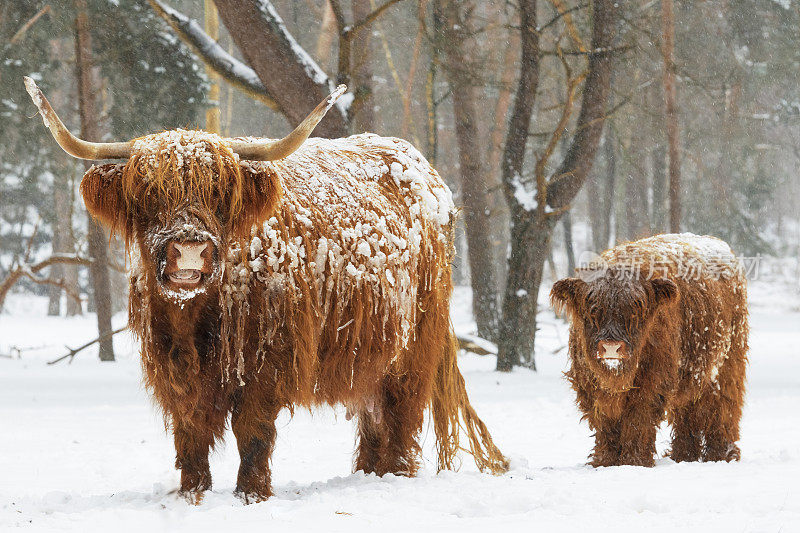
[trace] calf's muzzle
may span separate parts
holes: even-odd
[[[602,340],[598,342],[596,355],[598,359],[607,360],[621,360],[627,357],[626,343],[620,341]]]

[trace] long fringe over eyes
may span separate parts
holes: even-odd
[[[133,216],[143,207],[142,203],[149,198],[158,198],[160,210],[171,213],[188,202],[203,207],[211,213],[218,213],[230,224],[243,210],[242,192],[243,178],[238,157],[219,136],[201,131],[189,131],[180,129],[142,137],[134,141],[134,150],[123,171],[123,194],[129,216]]]

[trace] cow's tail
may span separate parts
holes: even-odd
[[[432,405],[432,415],[437,444],[439,470],[447,469],[452,470],[457,469],[456,456],[460,449],[467,451],[472,455],[478,468],[482,471],[489,471],[495,474],[506,472],[509,465],[508,461],[494,443],[488,429],[470,404],[464,381],[457,364],[458,343],[454,333],[450,326],[449,338],[444,347],[445,352],[438,367],[434,385]],[[468,450],[460,445],[462,429],[468,439]]]

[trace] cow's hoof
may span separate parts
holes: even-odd
[[[244,490],[238,489],[233,493],[246,505],[263,502],[267,500],[272,496],[271,492],[266,491],[262,491]]]
[[[199,505],[201,504],[205,494],[205,490],[192,489],[186,490],[182,489],[178,491],[178,496],[182,498],[186,501],[191,505]]]

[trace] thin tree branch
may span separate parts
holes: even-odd
[[[334,14],[334,17],[337,23],[338,30],[340,35],[346,31],[347,26],[342,7],[339,0],[328,0],[329,3]]]
[[[30,279],[37,284],[52,285],[64,290],[65,293],[76,301],[80,303],[80,294],[62,278],[44,278],[35,274],[27,269],[22,269],[22,275]]]
[[[360,20],[351,25],[347,25],[341,5],[338,0],[329,0],[332,9],[336,20],[339,33],[339,48],[337,72],[337,83],[350,85],[351,73],[351,54],[352,42],[357,32],[369,25],[384,13],[388,8],[403,0],[389,0],[377,8]],[[399,79],[395,80],[400,87]]]
[[[35,24],[37,20],[45,14],[50,12],[52,7],[48,4],[43,7],[31,18],[24,24],[20,28],[11,38],[7,44],[6,48],[7,47],[15,44],[22,39],[30,27]]]
[[[403,0],[389,0],[375,9],[370,13],[347,29],[348,32],[353,34],[371,23],[383,14],[387,9]]]
[[[407,134],[409,127],[413,128],[413,120],[411,114],[411,96],[421,49],[422,40],[424,36],[424,27],[420,22],[414,44],[410,66],[403,98],[403,118],[401,130],[401,135],[404,136]],[[419,6],[419,10],[423,10],[428,0],[420,0]],[[415,143],[419,146],[419,141],[415,138]]]
[[[606,115],[605,108],[610,91],[613,53],[617,26],[617,13],[623,9],[612,0],[596,0],[594,7],[594,18],[592,32],[592,41],[589,54],[588,72],[584,86],[580,110],[575,134],[565,156],[554,175],[566,178],[548,182],[547,205],[556,210],[570,204],[582,186],[592,165],[598,144],[602,134],[603,119]]]
[[[550,158],[554,152],[565,131],[573,110],[575,98],[580,83],[584,80],[586,73],[573,77],[571,68],[563,55],[558,55],[565,71],[567,88],[566,93],[566,98],[559,121],[541,156],[537,158],[535,170],[537,201],[537,215],[545,216],[547,209],[548,182],[545,170]]]
[[[79,295],[75,294],[73,290],[64,286],[63,280],[55,280],[38,276],[37,273],[47,267],[57,263],[62,264],[73,264],[89,266],[93,262],[91,259],[79,256],[76,254],[53,254],[47,258],[34,264],[30,264],[26,261],[16,263],[11,269],[4,280],[0,284],[0,309],[2,309],[5,299],[11,288],[23,277],[27,277],[37,283],[44,284],[49,284],[60,286],[70,296],[79,300]],[[31,238],[28,246],[33,239]]]
[[[66,359],[71,363],[76,354],[85,349],[97,343],[107,339],[127,329],[128,325],[126,324],[125,326],[118,328],[96,338],[76,348],[69,348],[69,346],[64,346],[68,351],[68,353],[58,358],[48,362],[47,365],[52,365]]]
[[[586,48],[575,25],[571,15],[572,11],[578,10],[581,6],[577,6],[568,10],[564,5],[563,0],[549,0],[561,17],[562,15],[570,37],[578,47],[581,52],[586,51]]]
[[[562,12],[557,8],[558,14],[549,21],[543,25],[538,28],[538,32],[542,32],[562,18],[567,16],[574,12],[588,7],[589,3],[582,3]]]

